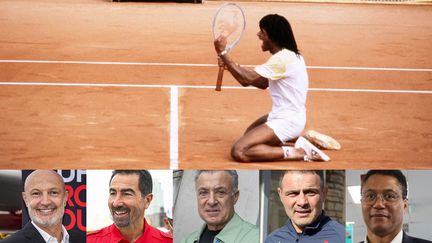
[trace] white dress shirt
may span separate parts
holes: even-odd
[[[400,231],[394,238],[390,243],[402,243],[403,236],[403,232],[401,229]],[[366,243],[370,243],[367,238],[367,236],[364,242]]]
[[[45,241],[47,243],[69,243],[69,235],[67,231],[63,225],[62,226],[62,233],[63,237],[61,241],[62,242],[58,242],[56,238],[52,236],[39,227],[32,221],[31,222],[33,225],[38,231],[41,235]]]

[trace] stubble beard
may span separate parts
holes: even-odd
[[[54,226],[58,224],[61,224],[64,213],[64,209],[62,206],[61,208],[57,208],[55,209],[56,211],[54,215],[50,218],[46,220],[44,220],[38,217],[35,211],[37,210],[29,208],[28,208],[30,219],[37,225],[41,227],[49,228]]]
[[[131,221],[131,217],[130,210],[127,208],[121,208],[121,209],[126,210],[128,215],[127,216],[125,219],[118,219],[115,214],[115,211],[120,209],[113,209],[112,209],[111,213],[113,220],[114,224],[118,227],[122,228],[124,227],[128,227],[130,225]]]

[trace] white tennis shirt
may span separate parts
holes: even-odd
[[[305,63],[303,57],[287,49],[283,49],[271,56],[266,63],[258,66],[254,69],[259,75],[268,79],[269,81],[269,92],[272,99],[272,109],[269,115],[268,119],[291,118],[297,117],[305,122],[306,114],[306,100],[308,88],[308,77]]]

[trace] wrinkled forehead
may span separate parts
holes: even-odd
[[[135,174],[120,174],[121,173],[114,175],[114,176],[111,181],[110,188],[113,189],[121,190],[122,189],[133,189],[137,191],[139,191],[139,175]]]
[[[34,172],[30,174],[27,178],[25,182],[24,190],[27,191],[35,189],[42,190],[50,188],[57,188],[63,190],[65,190],[65,185],[63,179],[59,174],[54,171],[34,171]]]
[[[392,190],[392,191],[401,192],[402,191],[401,186],[397,179],[395,177],[387,175],[374,174],[369,177],[363,184],[361,190],[362,188],[362,192],[369,191],[373,191],[380,192]]]
[[[284,174],[281,184],[281,189],[286,190],[300,190],[309,188],[315,188],[320,189],[321,187],[320,178],[317,174],[309,172],[291,171],[289,171]]]
[[[215,171],[213,172],[202,172],[198,177],[196,183],[196,187],[197,189],[204,188],[208,189],[217,188],[221,188],[232,189],[232,180],[231,176],[228,172],[224,171]]]

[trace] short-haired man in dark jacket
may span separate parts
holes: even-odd
[[[289,219],[285,225],[271,233],[265,240],[265,243],[279,243],[286,242],[309,243],[345,243],[345,230],[344,226],[326,216],[322,208],[327,192],[327,188],[324,184],[322,171],[305,171],[286,171],[282,173],[279,183],[278,193]]]
[[[402,230],[404,213],[408,207],[408,194],[406,178],[400,170],[369,170],[362,179],[361,186],[361,203],[363,218],[367,227],[367,236],[364,242],[369,243],[381,242],[402,243],[431,243],[432,241],[425,240],[409,236]]]

